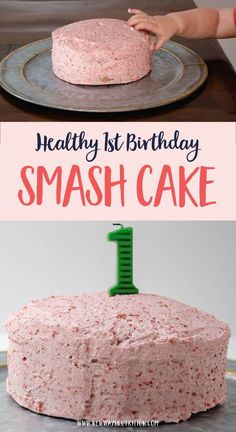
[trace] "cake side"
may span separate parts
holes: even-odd
[[[52,65],[54,74],[59,78],[74,84],[95,85],[117,84],[126,83],[139,80],[150,72],[151,66],[150,37],[144,32],[139,32],[129,27],[125,21],[114,19],[92,19],[73,23],[52,31],[52,38],[53,42],[52,51]]]
[[[53,297],[34,302],[10,317],[7,324],[10,340],[10,347],[8,355],[9,374],[7,387],[8,391],[19,404],[32,410],[50,415],[76,419],[101,420],[111,419],[116,420],[155,420],[169,422],[176,422],[187,419],[194,413],[205,410],[225,401],[225,387],[224,376],[229,330],[228,326],[209,315],[172,300],[153,295],[144,295],[108,297],[106,293],[71,297]]]

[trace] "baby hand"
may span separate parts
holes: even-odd
[[[135,28],[137,30],[142,30],[147,31],[152,33],[156,36],[157,40],[155,44],[153,44],[152,49],[158,50],[170,39],[178,32],[178,26],[175,20],[170,15],[164,16],[151,16],[138,9],[128,9],[129,14],[134,14],[128,21],[128,25]]]

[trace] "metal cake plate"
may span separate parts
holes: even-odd
[[[178,101],[188,96],[198,89],[206,80],[208,73],[206,64],[196,53],[181,45],[170,41],[159,51],[153,54],[152,72],[141,80],[133,83],[122,85],[89,86],[81,85],[75,85],[64,82],[54,76],[51,63],[51,38],[47,38],[26,45],[16,50],[3,59],[0,65],[0,74],[1,86],[9,93],[21,99],[41,106],[74,111],[99,112],[111,112],[132,111],[162,106]]]
[[[7,369],[3,362],[0,354],[0,430],[3,432],[57,432],[83,432],[82,429],[84,429],[88,432],[94,431],[94,426],[78,426],[76,421],[55,418],[37,414],[21,407],[6,393],[5,385],[7,374]],[[161,424],[157,427],[151,427],[152,432],[235,432],[236,428],[236,361],[228,361],[228,372],[226,373],[227,393],[227,403],[223,406],[219,406],[204,413],[200,413],[192,416],[190,420],[176,424]],[[151,428],[149,427],[122,427],[128,432],[137,432],[138,429],[142,432]],[[103,432],[109,432],[111,428],[100,426]],[[116,429],[120,431],[119,427],[112,427],[112,430]]]

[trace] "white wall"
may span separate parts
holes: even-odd
[[[115,245],[106,240],[106,233],[114,228],[111,223],[75,222],[1,222],[0,229],[0,334],[5,333],[4,322],[9,314],[33,299],[55,294],[74,294],[82,292],[103,291],[110,287],[115,281]],[[236,297],[235,292],[236,270],[235,262],[236,256],[236,223],[192,222],[142,222],[129,224],[134,226],[135,282],[141,292],[152,292],[171,297],[200,308],[215,315],[230,324],[232,331],[236,336]]]
[[[219,41],[223,49],[236,70],[236,39],[226,39],[228,40],[223,40]],[[235,0],[196,0],[195,2],[198,7],[236,7],[236,3]]]

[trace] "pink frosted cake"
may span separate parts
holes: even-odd
[[[54,74],[59,78],[74,84],[98,85],[117,84],[126,83],[139,80],[150,72],[151,66],[150,39],[149,35],[144,32],[137,31],[129,27],[125,21],[114,19],[92,19],[73,23],[57,29],[52,32],[53,47],[52,50],[52,64]]]
[[[214,317],[198,310],[175,301],[155,295],[133,295],[110,297],[105,293],[90,295],[81,295],[73,297],[51,297],[33,302],[8,318],[7,326],[10,340],[10,347],[8,355],[8,373],[7,390],[14,400],[24,407],[39,413],[73,419],[103,420],[154,420],[168,422],[177,422],[188,419],[192,413],[203,411],[225,402],[225,384],[224,377],[228,339],[230,334],[228,326]]]

